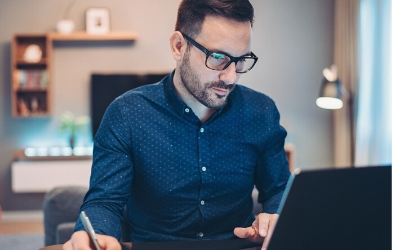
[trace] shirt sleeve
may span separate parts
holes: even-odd
[[[101,234],[109,235],[119,239],[121,235],[121,223],[124,209],[130,193],[133,177],[133,164],[130,146],[131,136],[125,119],[123,110],[120,104],[122,101],[119,97],[110,105],[105,113],[102,121],[94,140],[93,162],[92,166],[89,189],[80,210],[85,211],[91,222],[96,233]],[[84,230],[83,224],[78,220],[75,226],[75,231]]]
[[[274,103],[268,108],[268,112],[266,117],[268,126],[265,146],[259,157],[255,175],[255,185],[259,192],[258,202],[262,204],[264,213],[277,213],[290,173],[284,147],[285,139],[287,132],[279,123],[280,115]]]

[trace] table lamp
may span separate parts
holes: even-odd
[[[320,108],[329,109],[341,109],[343,106],[342,95],[347,95],[347,91],[342,85],[340,81],[337,76],[337,69],[336,65],[333,65],[329,68],[325,68],[323,71],[324,78],[321,85],[319,96],[316,101],[316,103]]]
[[[332,110],[337,110],[342,108],[344,104],[342,97],[344,97],[347,101],[348,108],[345,111],[348,116],[349,127],[350,147],[350,160],[352,165],[354,164],[355,152],[354,146],[353,115],[353,111],[352,100],[350,92],[343,86],[337,74],[338,70],[336,65],[331,65],[331,68],[325,68],[323,71],[324,78],[321,85],[319,96],[316,101],[316,103],[320,108]]]

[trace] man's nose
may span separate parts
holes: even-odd
[[[235,62],[232,62],[227,68],[222,71],[221,70],[220,79],[221,80],[227,84],[234,84],[236,83],[238,79],[238,75],[236,72],[236,67]]]

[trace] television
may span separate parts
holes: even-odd
[[[113,100],[122,94],[130,90],[138,87],[143,85],[155,83],[159,81],[163,78],[170,73],[160,74],[100,74],[96,73],[91,75],[90,103],[91,121],[92,136],[94,137],[99,127],[104,114],[107,108]]]

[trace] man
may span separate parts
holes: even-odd
[[[279,124],[279,114],[273,101],[265,95],[237,84],[240,74],[248,72],[255,65],[257,58],[251,51],[253,8],[248,0],[183,0],[179,7],[176,27],[170,38],[170,48],[176,63],[175,71],[158,83],[141,87],[128,92],[116,99],[108,108],[95,138],[94,154],[90,187],[81,208],[89,217],[97,234],[101,246],[105,249],[119,249],[120,226],[125,205],[131,232],[131,241],[157,241],[225,239],[239,237],[262,243],[266,247],[278,216],[276,213],[289,176],[288,166],[283,147],[286,132]],[[64,244],[64,249],[86,249],[89,245],[89,238],[78,220],[72,239]],[[259,202],[263,204],[263,212],[255,219],[252,213],[252,201],[251,194],[255,184],[259,191]]]

